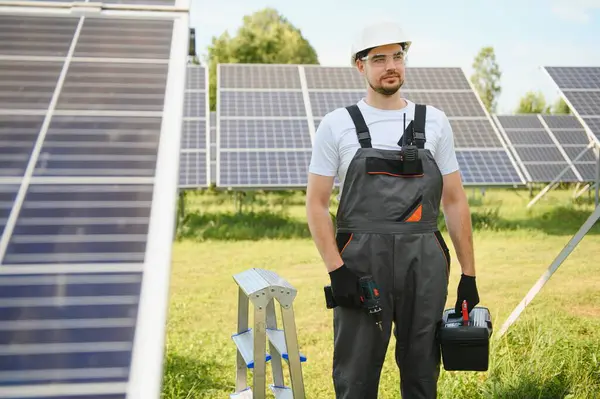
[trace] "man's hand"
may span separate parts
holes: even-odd
[[[339,306],[344,307],[350,307],[361,308],[359,277],[345,265],[342,266],[330,272],[329,273],[332,291],[334,299]]]
[[[470,276],[462,274],[457,290],[457,300],[455,306],[455,312],[459,314],[461,313],[463,299],[467,301],[467,308],[469,314],[475,306],[479,303],[479,297],[477,288],[476,284],[476,280],[475,276]]]

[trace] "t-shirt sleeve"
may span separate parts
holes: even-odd
[[[458,170],[459,168],[454,145],[454,138],[453,131],[448,118],[445,113],[442,113],[441,120],[441,136],[438,142],[434,157],[442,175],[446,175]]]
[[[338,170],[339,160],[339,156],[337,150],[338,146],[329,123],[329,118],[325,117],[322,120],[315,133],[311,161],[309,167],[309,172],[320,175],[329,176],[336,176]]]

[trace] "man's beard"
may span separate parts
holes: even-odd
[[[400,76],[396,75],[392,75],[381,79],[382,80],[384,80],[391,77],[395,77],[399,80],[398,84],[395,85],[391,87],[382,87],[384,86],[375,87],[369,80],[368,82],[371,88],[376,92],[383,95],[387,96],[391,96],[395,94],[402,86],[404,82]]]

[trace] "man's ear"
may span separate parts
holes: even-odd
[[[355,62],[357,68],[360,73],[364,73],[364,63],[360,60],[357,59]]]

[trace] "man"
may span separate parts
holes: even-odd
[[[306,203],[309,228],[330,277],[334,298],[338,304],[334,311],[333,381],[337,399],[377,399],[379,379],[392,329],[397,342],[395,356],[400,371],[402,398],[436,398],[440,363],[439,345],[436,341],[436,332],[447,300],[450,265],[449,251],[435,223],[442,204],[447,225],[462,271],[457,291],[456,311],[466,299],[470,311],[479,301],[476,285],[470,213],[454,149],[452,128],[445,114],[433,106],[421,107],[402,97],[399,91],[405,80],[405,59],[411,43],[399,26],[387,22],[368,26],[362,31],[353,47],[352,62],[367,82],[367,96],[353,106],[336,109],[325,116],[316,132],[308,182]],[[360,308],[358,277],[371,275],[379,287],[383,312],[383,334],[365,310]],[[341,183],[335,235],[329,212],[329,201],[335,175]],[[420,161],[414,161],[416,150]]]

